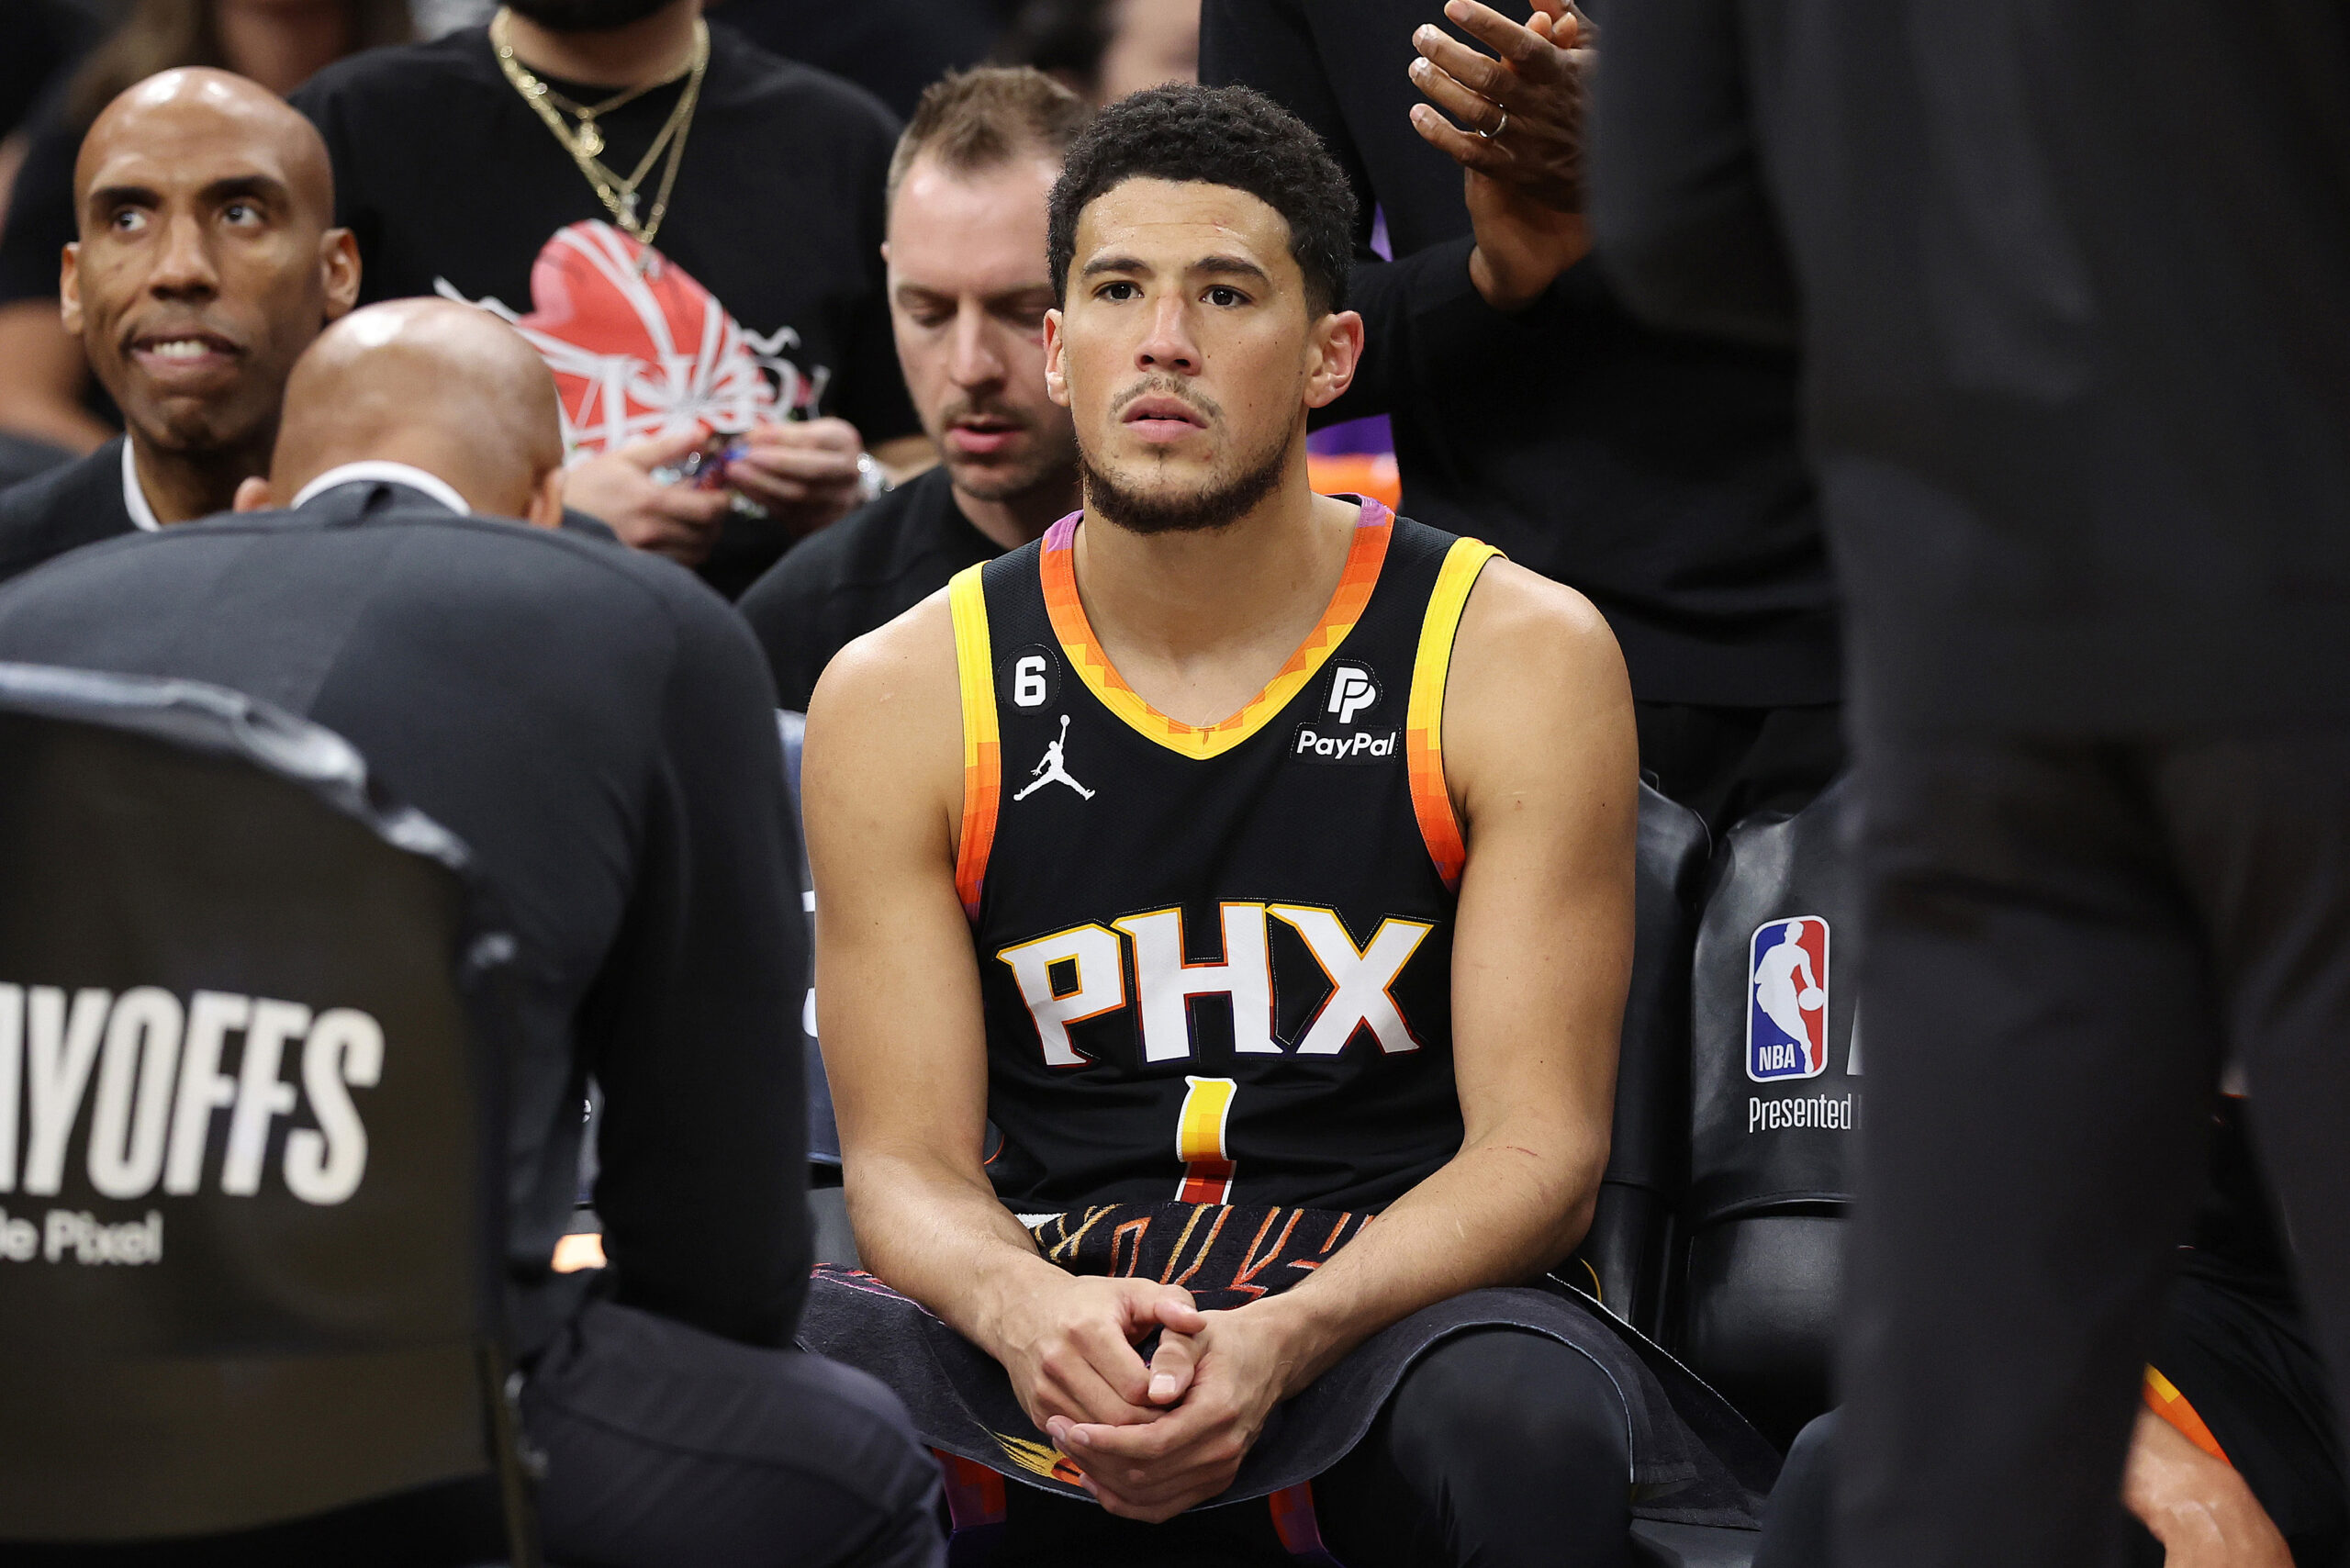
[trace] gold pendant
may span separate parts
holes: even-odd
[[[576,136],[576,145],[579,155],[589,158],[599,157],[607,144],[592,118],[583,118]]]

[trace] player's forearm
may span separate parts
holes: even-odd
[[[878,1154],[859,1149],[846,1164],[847,1198],[864,1266],[896,1290],[915,1300],[997,1359],[1029,1295],[1067,1277],[1039,1255],[1027,1231],[996,1197],[990,1187],[927,1155]]]
[[[1563,1259],[1587,1229],[1606,1154],[1606,1140],[1561,1122],[1519,1121],[1468,1142],[1455,1158],[1404,1195],[1304,1283],[1245,1310],[1269,1312],[1286,1319],[1294,1350],[1285,1378],[1284,1397],[1302,1389],[1361,1340],[1420,1308],[1475,1288],[1521,1282]]]

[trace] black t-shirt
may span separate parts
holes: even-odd
[[[772,1347],[788,1342],[805,1290],[809,1244],[804,1193],[805,1095],[799,1017],[807,981],[798,909],[799,867],[769,688],[755,647],[728,607],[673,564],[577,533],[453,514],[403,487],[359,482],[329,490],[296,511],[226,516],[95,545],[0,590],[0,658],[210,681],[259,697],[350,739],[393,795],[455,832],[495,885],[520,942],[520,1052],[509,1092],[509,1265],[526,1286],[518,1334],[526,1352],[543,1343],[587,1286],[581,1276],[549,1276],[546,1264],[575,1208],[584,1076],[592,1070],[605,1095],[597,1199],[617,1298],[723,1336]]]
[[[6,581],[80,546],[137,531],[125,497],[122,474],[123,437],[106,442],[89,455],[43,473],[0,493],[0,581]]]
[[[874,93],[901,117],[911,117],[923,90],[949,71],[974,65],[988,58],[996,29],[993,18],[968,0],[858,0],[845,5],[834,0],[727,0],[714,14],[764,49],[844,77]]]
[[[744,594],[737,605],[767,652],[782,707],[804,711],[818,678],[833,656],[848,643],[890,621],[947,585],[955,572],[1002,554],[1000,547],[971,525],[955,503],[948,472],[936,466],[798,545]]]
[[[32,112],[25,131],[25,154],[9,194],[5,228],[0,228],[0,305],[32,298],[53,304],[58,297],[61,252],[77,237],[73,181],[74,164],[85,127],[66,118],[59,94],[51,94]]]
[[[1653,331],[1630,317],[1590,258],[1570,269],[1533,308],[1508,317],[1485,305],[1467,274],[1472,233],[1459,167],[1411,129],[1413,30],[1442,17],[1426,0],[1208,0],[1202,12],[1202,79],[1259,87],[1310,125],[1347,171],[1360,200],[1361,245],[1349,289],[1369,330],[1364,359],[1349,392],[1323,416],[1392,415],[1405,511],[1433,526],[1491,542],[1520,564],[1583,591],[1608,620],[1625,655],[1636,700],[1756,708],[1830,702],[1841,696],[1838,603],[1812,484],[1799,445],[1794,356]],[[1383,208],[1395,261],[1382,263],[1368,249],[1373,203]]]
[[[334,162],[339,219],[353,229],[363,253],[363,301],[441,293],[520,315],[565,385],[568,437],[595,448],[655,433],[664,423],[712,411],[740,416],[750,380],[764,381],[781,414],[834,413],[852,421],[870,445],[919,429],[900,375],[885,302],[882,261],[884,175],[899,127],[883,106],[847,83],[764,52],[722,24],[711,24],[711,57],[666,218],[655,239],[670,294],[655,298],[610,264],[610,215],[566,151],[501,73],[484,28],[466,29],[431,42],[369,51],[324,69],[292,99],[322,130]],[[607,167],[632,172],[677,105],[683,82],[647,94],[600,119]],[[702,575],[732,598],[748,585],[789,543],[780,524],[753,524],[734,517]],[[699,296],[670,274],[681,269],[741,330],[705,340]],[[565,278],[569,319],[553,319],[567,300],[533,297],[533,272],[543,257]],[[576,101],[594,103],[609,91],[557,79],[551,84]],[[640,189],[648,211],[665,166],[657,162]]]

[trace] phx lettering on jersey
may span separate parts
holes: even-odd
[[[1329,984],[1329,993],[1292,1047],[1300,1056],[1336,1056],[1363,1030],[1389,1055],[1420,1048],[1390,991],[1434,925],[1392,916],[1383,920],[1369,944],[1359,948],[1335,911],[1299,905],[1228,902],[1220,905],[1225,957],[1220,963],[1186,963],[1182,912],[1170,908],[1119,918],[1107,926],[1091,923],[1004,948],[995,956],[1013,971],[1049,1067],[1081,1067],[1090,1059],[1070,1042],[1069,1026],[1129,1006],[1125,980],[1129,948],[1136,984],[1134,1004],[1146,1063],[1188,1060],[1194,1055],[1189,1004],[1195,997],[1223,997],[1230,1002],[1235,1049],[1242,1054],[1284,1055],[1273,1030],[1276,1013],[1268,919],[1281,921],[1299,935]]]
[[[0,983],[0,1193],[55,1197],[76,1163],[97,1196],[118,1201],[196,1193],[209,1179],[224,1195],[252,1196],[263,1189],[274,1121],[296,1119],[306,1107],[311,1123],[287,1131],[276,1170],[287,1193],[311,1205],[341,1204],[359,1189],[367,1163],[367,1134],[350,1091],[375,1087],[384,1066],[384,1036],[375,1018],[353,1008],[323,1011],[277,999],[199,990],[186,1000],[156,986],[126,991]],[[129,1224],[106,1225],[87,1212],[52,1208],[43,1221],[39,1254],[48,1261],[151,1262],[162,1255],[162,1220],[157,1211]],[[0,1258],[22,1262],[34,1255],[29,1221],[11,1216],[0,1224]],[[299,1088],[281,1076],[288,1062],[298,1062]]]

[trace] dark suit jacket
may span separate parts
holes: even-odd
[[[1416,26],[1442,20],[1440,0],[1204,0],[1202,78],[1259,87],[1314,128],[1348,174],[1360,202],[1359,254],[1348,302],[1366,319],[1368,349],[1353,388],[1326,417],[1391,414],[1406,513],[1438,527],[1487,540],[1522,564],[1583,591],[1609,620],[1627,658],[1635,696],[1642,700],[1759,707],[1835,701],[1841,694],[1836,602],[1813,493],[1797,442],[1794,364],[1788,353],[1663,334],[1633,319],[1593,264],[1577,265],[1532,309],[1507,318],[1487,307],[1468,278],[1471,230],[1460,168],[1412,130],[1407,113],[1420,96],[1406,76]],[[1394,262],[1381,263],[1369,248],[1374,203],[1384,211]]]
[[[795,1324],[808,1270],[800,1012],[808,983],[797,930],[799,876],[768,678],[758,647],[724,602],[679,567],[587,535],[456,514],[397,485],[358,482],[326,492],[298,510],[214,518],[95,546],[0,589],[0,658],[206,680],[257,696],[349,738],[390,791],[458,834],[495,883],[521,940],[523,1058],[514,1074],[511,1264],[528,1286],[519,1331],[527,1350],[551,1334],[578,1289],[547,1278],[546,1261],[573,1209],[586,1073],[605,1092],[597,1201],[619,1298],[747,1342],[782,1345]]]
[[[47,471],[0,492],[0,582],[17,576],[58,555],[88,543],[136,532],[122,489],[121,454],[126,437],[116,437],[87,456]]]
[[[1596,166],[1600,244],[1630,299],[1661,322],[1764,342],[1800,342],[1808,358],[1810,432],[1851,606],[1855,684],[1866,723],[1884,729],[2137,735],[2350,719],[2350,12],[2334,0],[1645,0],[1609,16]]]

